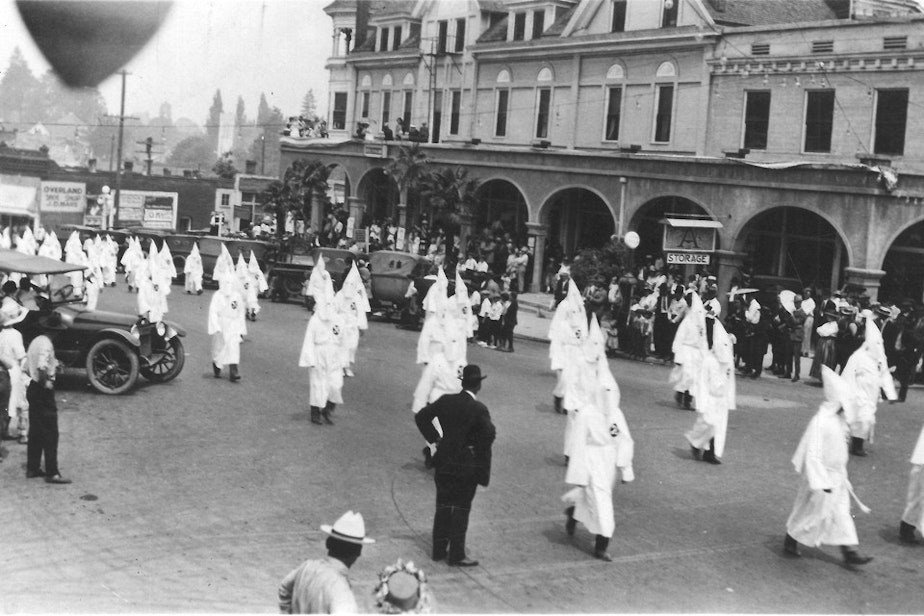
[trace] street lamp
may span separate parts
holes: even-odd
[[[105,230],[109,230],[113,224],[114,209],[112,205],[112,199],[111,190],[108,185],[104,185],[101,189],[101,193],[96,201],[102,208],[102,214],[101,227]]]

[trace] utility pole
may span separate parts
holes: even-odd
[[[118,212],[120,203],[120,198],[122,174],[123,141],[124,133],[124,119],[137,119],[139,118],[125,116],[126,77],[128,73],[123,69],[120,73],[122,76],[121,98],[119,120],[118,143],[116,165],[116,179],[115,194],[113,204],[114,212]],[[106,212],[104,218],[104,226],[108,227],[109,223],[113,219],[112,212]]]

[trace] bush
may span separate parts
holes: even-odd
[[[571,276],[579,287],[583,288],[598,277],[602,279],[607,286],[612,278],[620,276],[626,271],[630,261],[629,249],[620,241],[611,240],[601,248],[595,249],[583,249],[576,255],[571,267]]]

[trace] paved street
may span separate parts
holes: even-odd
[[[820,387],[768,378],[738,382],[738,410],[732,413],[723,466],[692,462],[683,434],[695,416],[674,407],[666,367],[614,359],[611,364],[622,389],[623,407],[636,443],[636,482],[615,488],[616,531],[610,548],[613,564],[592,559],[593,537],[580,528],[572,541],[563,530],[563,417],[553,412],[546,344],[520,340],[513,355],[470,346],[469,359],[489,375],[480,397],[488,406],[498,430],[491,487],[477,492],[471,522],[468,552],[483,565],[467,571],[429,562],[429,536],[435,495],[431,474],[424,469],[409,399],[421,369],[414,364],[417,334],[374,322],[360,344],[357,378],[348,379],[333,427],[311,425],[308,415],[306,371],[296,366],[308,314],[300,305],[266,302],[242,349],[242,383],[212,378],[205,329],[210,291],[196,298],[174,286],[169,317],[187,327],[187,365],[178,380],[164,385],[141,384],[131,395],[112,397],[93,393],[79,372],[59,379],[60,466],[73,485],[55,486],[24,478],[25,446],[9,442],[7,459],[0,466],[0,514],[5,523],[0,560],[0,612],[275,612],[277,583],[303,559],[323,555],[325,535],[318,530],[349,508],[361,512],[376,544],[368,546],[352,571],[360,604],[370,605],[377,572],[399,557],[415,560],[429,573],[439,612],[670,612],[924,613],[924,549],[900,546],[896,529],[904,502],[910,453],[924,419],[921,390],[912,390],[907,404],[882,406],[869,458],[851,460],[851,478],[858,497],[873,509],[868,516],[855,510],[862,550],[876,558],[862,570],[843,567],[836,548],[804,549],[805,558],[793,561],[780,555],[784,526],[800,480],[788,462],[821,397]],[[134,311],[134,300],[121,285],[102,294],[100,307]]]

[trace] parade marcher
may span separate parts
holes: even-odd
[[[328,284],[333,290],[333,284],[331,276],[326,267],[323,255],[319,255],[319,257],[312,269],[307,282],[304,288],[303,294],[309,297],[316,303],[321,297],[325,297],[328,291]]]
[[[46,335],[40,335],[30,343],[27,353],[27,365],[31,381],[28,386],[26,396],[29,408],[29,428],[26,478],[44,477],[46,483],[57,484],[68,484],[72,481],[61,476],[58,465],[57,452],[59,437],[57,409],[54,391],[55,380],[58,366],[52,342]],[[59,319],[55,322],[50,321],[44,326],[48,329],[65,329]],[[40,468],[43,455],[45,463],[45,469]]]
[[[219,290],[213,294],[209,307],[207,332],[212,338],[211,354],[213,375],[220,379],[222,367],[229,366],[229,380],[233,383],[241,379],[239,371],[241,341],[246,332],[246,319],[244,309],[244,302],[239,283],[233,272],[233,265],[225,263],[220,266],[216,263],[216,270],[221,271],[218,278]],[[232,261],[223,245],[220,260]]]
[[[128,293],[138,288],[136,272],[144,258],[139,241],[133,237],[128,237],[128,246],[122,256],[120,262],[123,267],[125,274],[125,279]]]
[[[853,353],[841,373],[841,378],[853,393],[850,404],[845,407],[845,416],[849,426],[851,439],[850,453],[862,457],[867,455],[864,446],[865,440],[873,443],[876,411],[880,396],[880,392],[884,392],[887,400],[895,400],[897,397],[892,377],[885,354],[881,333],[871,318],[866,318],[865,335],[862,346]]]
[[[325,614],[341,613],[354,614],[360,611],[355,598],[348,572],[361,554],[363,545],[374,543],[373,539],[366,537],[364,520],[360,513],[347,511],[332,526],[322,525],[321,530],[329,536],[326,541],[327,557],[319,560],[308,560],[292,571],[282,580],[278,593],[280,612],[290,614],[320,613]]]
[[[252,250],[247,265],[247,269],[251,277],[253,292],[252,304],[249,293],[247,309],[252,312],[251,317],[252,322],[256,320],[256,316],[260,309],[258,301],[261,293],[265,293],[269,288],[268,282],[256,258],[255,254]]]
[[[184,264],[184,287],[187,294],[194,294],[201,295],[203,292],[203,265],[201,255],[198,248],[198,243],[194,242],[191,250]]]
[[[450,566],[470,567],[478,565],[478,561],[468,558],[466,550],[466,537],[471,506],[478,484],[487,487],[490,481],[491,459],[491,447],[497,435],[487,407],[476,398],[484,378],[478,365],[471,364],[463,367],[461,383],[463,391],[457,394],[445,395],[423,409],[414,417],[418,428],[428,442],[438,444],[433,459],[436,489],[436,509],[433,526],[432,559],[438,561],[445,558]],[[443,431],[442,438],[433,425],[433,419],[438,419]]]
[[[69,237],[65,245],[64,251],[66,263],[85,266],[90,266],[88,258],[81,245],[78,232],[74,230]],[[78,270],[67,274],[74,289],[75,295],[83,295],[83,288],[84,276],[82,272]]]
[[[254,279],[248,268],[248,263],[244,260],[242,251],[240,251],[237,260],[235,268],[235,274],[244,302],[245,319],[256,321],[256,313],[259,309],[257,294],[258,294]]]
[[[337,404],[343,403],[342,392],[344,378],[345,356],[343,338],[344,325],[342,316],[338,313],[332,283],[328,277],[322,290],[315,291],[315,308],[307,326],[299,358],[299,366],[308,368],[310,390],[309,401],[312,424],[322,425],[322,420],[329,425],[334,425],[331,415]]]
[[[577,522],[581,522],[595,537],[595,557],[605,561],[612,561],[607,549],[616,524],[612,501],[612,490],[617,477],[617,468],[621,470],[623,483],[635,480],[632,465],[634,454],[634,445],[624,416],[620,408],[620,392],[595,333],[599,328],[595,317],[591,317],[590,333],[585,344],[584,362],[580,378],[580,407],[574,427],[573,440],[565,482],[574,486],[561,499],[570,506],[566,510],[566,531],[573,536]]]
[[[137,306],[138,314],[152,323],[161,322],[167,310],[165,297],[161,294],[157,280],[159,277],[158,273],[150,271],[159,267],[156,259],[142,259],[135,264],[134,274],[134,281],[138,289]]]
[[[162,286],[161,290],[165,296],[171,292],[172,281],[176,278],[178,273],[173,259],[172,254],[166,241],[164,241],[158,255],[159,271],[161,275],[161,280],[159,281]]]
[[[344,376],[349,377],[355,376],[353,369],[356,359],[356,352],[358,348],[361,332],[368,329],[368,323],[367,314],[371,309],[363,282],[356,265],[354,262],[348,271],[341,288],[336,294],[336,300],[338,311],[343,319],[344,329],[342,340],[345,355],[344,362]]]
[[[735,409],[736,392],[734,374],[734,354],[732,342],[719,319],[706,319],[698,297],[693,294],[691,308],[687,318],[702,319],[702,328],[704,339],[699,345],[702,349],[701,362],[695,374],[692,393],[696,402],[697,418],[692,429],[685,435],[690,444],[694,459],[705,461],[714,464],[720,464],[724,452],[729,411]]]
[[[556,307],[549,329],[548,336],[550,343],[549,355],[551,363],[551,369],[556,372],[557,379],[553,394],[553,405],[556,413],[567,414],[564,404],[565,386],[566,380],[571,377],[576,365],[576,359],[579,355],[583,341],[587,334],[587,323],[582,297],[573,280],[569,279],[566,294]]]
[[[687,307],[683,312],[677,327],[672,344],[673,361],[675,365],[670,374],[670,381],[673,386],[675,403],[680,407],[691,411],[693,407],[693,396],[692,392],[695,388],[698,371],[702,364],[702,357],[705,351],[705,323],[703,315],[692,315],[690,308],[693,303],[693,296],[697,297],[697,304],[701,307],[701,303],[694,291],[688,295],[689,301],[683,301]]]
[[[862,565],[873,559],[857,552],[858,540],[855,525],[850,510],[852,497],[864,512],[870,512],[855,496],[847,475],[848,450],[846,438],[848,429],[843,407],[853,393],[844,381],[830,368],[823,366],[821,372],[825,399],[806,429],[792,459],[796,471],[803,478],[786,526],[787,532],[784,543],[785,554],[800,557],[799,543],[815,547],[824,544],[841,546],[845,563],[852,565]]]
[[[118,261],[118,252],[119,246],[107,233],[102,240],[102,247],[100,263],[102,277],[101,282],[103,286],[113,287],[116,286],[116,273]]]
[[[914,533],[924,531],[924,428],[922,428],[910,460],[912,466],[909,475],[909,481],[907,493],[906,506],[900,522],[900,538],[902,542],[910,544],[919,543]]]

